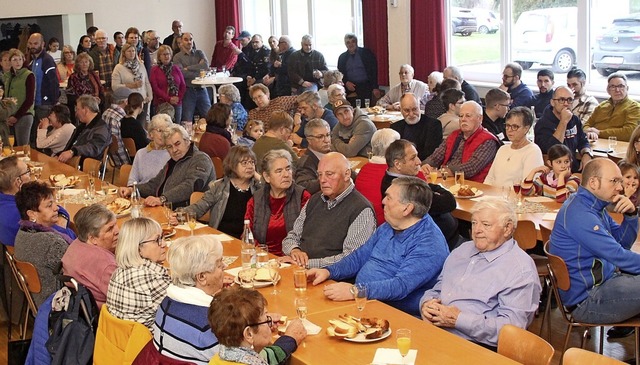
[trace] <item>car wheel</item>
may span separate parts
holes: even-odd
[[[527,70],[531,68],[533,64],[533,62],[519,61],[517,61],[515,62],[521,66],[523,70]]]
[[[607,68],[603,68],[597,67],[596,69],[599,74],[606,77],[617,71],[618,70]]]
[[[566,50],[560,50],[556,55],[552,67],[554,72],[559,73],[567,73],[573,66],[575,61],[574,56],[570,51]]]
[[[488,27],[483,25],[478,28],[478,33],[482,34],[486,34],[490,32],[489,31]]]

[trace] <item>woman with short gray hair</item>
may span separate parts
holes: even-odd
[[[169,115],[165,114],[156,114],[151,120],[149,124],[147,133],[149,137],[150,141],[146,148],[137,151],[134,159],[133,164],[128,180],[128,185],[132,185],[133,182],[142,183],[147,182],[157,175],[157,174],[167,162],[170,157],[165,145],[163,134],[173,123]]]
[[[218,90],[219,97],[219,101],[230,106],[233,117],[233,121],[237,124],[237,130],[242,131],[247,123],[248,119],[248,113],[244,108],[241,103],[241,99],[239,91],[235,85],[231,84],[227,84],[219,87]]]

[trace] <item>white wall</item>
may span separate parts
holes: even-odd
[[[13,1],[3,0],[2,9],[0,16],[4,19],[8,18],[29,17],[48,15],[69,15],[70,23],[64,29],[65,37],[69,36],[70,40],[65,39],[66,43],[76,46],[80,37],[88,26],[77,24],[85,18],[84,14],[93,14],[93,25],[106,30],[109,35],[109,41],[112,42],[112,34],[118,30],[124,33],[128,27],[135,26],[141,31],[154,28],[162,39],[171,33],[171,23],[175,18],[180,20],[184,23],[183,31],[190,31],[194,33],[194,39],[199,49],[203,50],[209,59],[215,43],[215,9],[213,0],[146,0],[142,1],[120,0],[98,1],[74,0],[50,1]]]
[[[397,0],[397,7],[392,7],[387,0],[388,13],[389,67],[389,81],[390,87],[399,83],[399,78],[398,74],[400,66],[407,63],[412,65],[410,43],[411,45],[410,18],[410,4],[411,0]]]

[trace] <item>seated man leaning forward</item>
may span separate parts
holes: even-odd
[[[466,242],[451,252],[434,287],[426,291],[420,302],[422,318],[427,322],[443,328],[459,336],[494,350],[497,344],[498,334],[503,325],[509,324],[525,329],[532,321],[539,302],[541,288],[535,264],[529,255],[519,248],[513,237],[517,222],[517,216],[507,201],[495,199],[478,202],[472,210],[472,241]]]
[[[564,305],[570,310],[575,320],[588,323],[613,323],[620,322],[640,314],[640,299],[636,293],[640,283],[640,255],[630,250],[636,239],[638,231],[638,222],[637,209],[629,199],[623,195],[622,187],[623,177],[618,167],[611,160],[598,158],[586,164],[581,185],[577,193],[564,203],[558,214],[551,236],[549,252],[563,258],[568,269],[570,280],[570,290],[559,292]],[[621,224],[617,224],[606,211],[611,204],[614,212],[623,213],[623,220]]]
[[[382,225],[366,243],[339,262],[324,269],[310,269],[308,273],[315,286],[328,279],[339,280],[355,279],[355,283],[366,286],[369,299],[381,300],[397,308],[414,315],[419,315],[419,300],[424,291],[433,287],[449,251],[447,244],[441,232],[427,212],[431,204],[432,193],[426,182],[414,177],[399,177],[394,180],[388,189],[383,200],[386,224]],[[327,298],[338,301],[353,300],[355,291],[352,284],[345,282],[340,282],[324,286],[324,293]]]
[[[365,243],[375,231],[376,221],[372,207],[366,198],[356,191],[350,177],[351,171],[349,162],[341,153],[331,152],[321,158],[318,167],[318,177],[320,184],[320,191],[311,197],[296,220],[292,229],[282,243],[284,253],[290,256],[294,262],[301,266],[306,266],[314,268],[325,267],[339,261]]]
[[[357,156],[367,157],[369,152],[371,152],[371,139],[376,130],[376,127],[366,114],[359,108],[354,109],[346,99],[342,98],[333,103],[333,111],[339,122],[332,130],[331,137],[332,149],[340,153],[349,158]]]
[[[474,101],[466,101],[460,108],[460,129],[452,132],[428,158],[423,161],[423,170],[427,176],[432,170],[436,171],[440,166],[447,167],[449,175],[452,176],[452,171],[463,171],[466,179],[478,182],[483,182],[489,171],[500,143],[496,137],[482,126],[483,114],[482,107]]]
[[[145,206],[159,206],[166,202],[171,202],[174,208],[189,206],[190,195],[195,191],[201,192],[206,190],[209,182],[216,180],[215,171],[210,157],[200,150],[190,141],[189,134],[182,126],[174,124],[165,130],[164,141],[171,158],[155,177],[145,183],[137,185],[141,196],[145,198]],[[121,187],[119,192],[120,196],[130,197],[133,187]]]

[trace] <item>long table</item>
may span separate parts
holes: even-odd
[[[413,336],[411,349],[418,349],[416,364],[424,364],[428,363],[447,364],[490,363],[496,365],[517,363],[510,359],[481,347],[378,301],[372,300],[368,302],[362,315],[387,319],[393,331],[392,335],[378,342],[366,343],[354,343],[330,337],[325,333],[329,319],[337,318],[339,314],[347,313],[356,316],[360,316],[353,301],[339,302],[328,300],[323,293],[323,286],[328,282],[314,287],[310,282],[304,295],[309,299],[308,319],[322,328],[320,334],[308,336],[293,355],[291,364],[369,364],[373,359],[377,348],[396,348],[395,331],[400,328],[408,328],[412,330]],[[293,267],[280,269],[281,279],[276,286],[280,293],[276,295],[271,294],[273,286],[258,289],[267,299],[269,311],[281,313],[292,318],[296,317],[294,299],[301,294],[295,291],[293,283]],[[35,161],[44,162],[42,179],[47,179],[49,174],[62,173],[69,175],[79,175],[83,173],[33,150],[30,157]],[[223,241],[223,255],[239,257],[230,265],[231,269],[240,265],[240,240]],[[146,207],[143,214],[162,223],[168,221],[161,207]],[[208,226],[195,230],[196,235],[222,233]],[[66,204],[66,209],[73,215],[85,205],[82,204]],[[177,229],[173,239],[189,235],[189,231]],[[120,226],[130,217],[122,217],[117,219]]]

